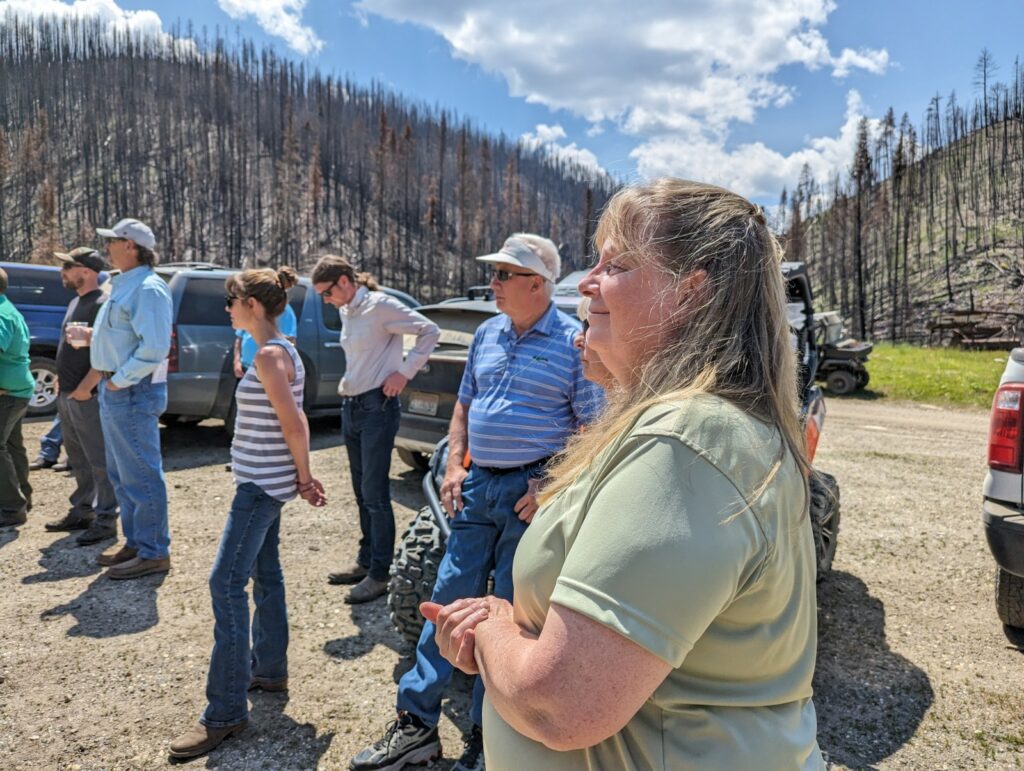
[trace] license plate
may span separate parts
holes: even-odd
[[[438,411],[439,401],[439,395],[435,394],[429,394],[417,392],[410,393],[409,406],[409,412],[432,416],[436,416]]]

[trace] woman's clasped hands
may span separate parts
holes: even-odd
[[[470,675],[479,674],[475,656],[476,627],[487,620],[506,620],[511,622],[513,617],[513,607],[508,601],[492,596],[485,597],[460,599],[446,605],[430,602],[421,603],[420,610],[424,617],[435,624],[435,640],[443,657],[457,668]]]

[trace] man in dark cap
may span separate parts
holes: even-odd
[[[62,263],[61,274],[64,285],[78,294],[69,304],[62,328],[62,337],[56,355],[59,390],[57,406],[63,428],[63,436],[69,464],[77,485],[69,498],[71,508],[62,519],[44,525],[48,531],[84,530],[76,541],[81,546],[116,537],[117,505],[115,493],[107,474],[105,448],[97,395],[100,373],[90,366],[90,350],[83,327],[91,329],[99,311],[107,296],[99,287],[99,274],[107,265],[99,252],[88,247],[79,247],[68,253],[54,254]]]

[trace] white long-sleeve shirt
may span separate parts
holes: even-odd
[[[369,290],[362,285],[350,303],[340,309],[342,324],[340,342],[346,357],[346,369],[339,385],[338,393],[343,396],[352,396],[381,387],[384,381],[391,373],[399,372],[410,381],[427,361],[439,338],[440,332],[438,326],[422,315],[383,292]],[[416,344],[403,360],[403,335],[416,335]]]

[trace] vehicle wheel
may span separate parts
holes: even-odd
[[[1004,625],[1017,628],[1024,628],[1024,578],[1013,574],[997,567],[995,597],[998,616]]]
[[[396,449],[400,459],[407,465],[416,470],[425,471],[429,468],[429,460],[430,456],[424,453],[407,449],[403,447],[397,447]]]
[[[431,598],[440,563],[445,553],[445,539],[433,518],[430,508],[425,506],[418,513],[402,536],[391,567],[387,599],[390,619],[404,639],[415,645],[419,638],[424,622],[419,612],[419,604]]]
[[[858,372],[857,379],[857,389],[863,389],[867,386],[870,381],[870,377],[869,373],[865,369],[865,371]]]
[[[31,416],[36,416],[53,414],[56,410],[57,390],[57,369],[55,360],[45,357],[30,357],[30,371],[35,383],[35,391],[30,399],[27,414]]]
[[[840,496],[838,483],[832,475],[814,470],[810,479],[810,518],[815,551],[817,570],[817,580],[821,581],[830,572],[837,547],[840,521]]]
[[[845,370],[835,370],[828,375],[826,382],[829,391],[836,395],[845,395],[853,392],[857,387],[857,379],[853,374]]]

